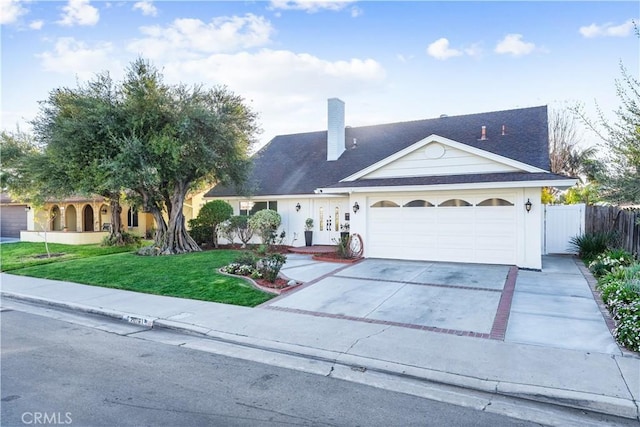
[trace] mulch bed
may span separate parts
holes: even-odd
[[[361,260],[363,258],[342,258],[336,253],[325,253],[321,254],[317,254],[313,255],[312,259],[319,261],[332,262],[350,264],[355,263]]]
[[[52,253],[50,255],[44,254],[42,254],[34,255],[28,258],[41,259],[49,258],[60,257],[66,255],[65,253]]]

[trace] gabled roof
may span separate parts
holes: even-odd
[[[254,168],[250,180],[251,196],[276,195],[313,194],[315,189],[331,187],[346,178],[422,140],[430,135],[435,135],[529,165],[544,171],[549,171],[547,106],[518,109],[438,118],[360,127],[346,127],[345,140],[350,147],[356,138],[357,147],[348,149],[335,161],[326,161],[327,131],[277,136],[253,157]],[[233,187],[216,186],[207,193],[205,197],[218,197],[239,195]],[[486,126],[486,140],[480,140],[482,126]],[[505,135],[501,135],[503,124],[505,128]]]

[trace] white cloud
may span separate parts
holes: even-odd
[[[482,56],[483,55],[483,51],[482,46],[480,43],[474,43],[468,47],[464,48],[464,53],[469,56],[476,58],[478,58]]]
[[[142,0],[144,1],[139,1],[134,4],[133,6],[133,10],[140,10],[144,16],[157,16],[157,12],[158,12],[157,8],[153,5],[152,1],[148,0]]]
[[[305,0],[272,0],[270,3],[270,9],[297,10],[302,10],[308,13],[314,13],[321,10],[340,11],[350,4],[354,2],[354,0],[328,0],[323,1]],[[352,17],[354,12],[352,11]]]
[[[267,19],[250,14],[243,17],[236,16],[214,18],[209,24],[197,19],[176,19],[169,27],[153,26],[141,27],[140,31],[147,37],[135,40],[126,47],[130,52],[143,53],[146,57],[154,59],[163,58],[190,57],[199,53],[208,53],[231,52],[239,49],[263,46],[269,42],[274,29]]]
[[[507,34],[503,40],[499,41],[495,48],[495,52],[499,54],[509,54],[513,56],[519,56],[526,55],[534,51],[535,47],[535,43],[524,42],[521,34]]]
[[[351,8],[351,17],[355,18],[360,16],[363,15],[364,11],[361,8],[353,6],[355,7]]]
[[[27,13],[29,11],[22,6],[23,1],[19,0],[2,0],[0,3],[0,24],[7,24],[14,23],[21,16]]]
[[[29,23],[29,28],[35,30],[41,30],[44,25],[44,21],[42,20],[36,20]]]
[[[90,5],[88,0],[69,0],[67,5],[63,7],[63,13],[61,14],[61,18],[57,23],[64,26],[82,25],[83,26],[92,26],[98,23],[99,19],[99,14],[98,9]]]
[[[380,91],[385,82],[386,73],[383,67],[375,60],[353,58],[348,60],[328,61],[309,54],[280,50],[263,49],[256,53],[242,52],[231,54],[214,54],[202,59],[172,61],[163,65],[163,72],[168,82],[200,83],[205,81],[208,85],[223,84],[252,102],[253,108],[267,115],[261,117],[261,121],[265,126],[269,126],[267,138],[283,133],[309,131],[326,126],[326,99],[330,97],[347,97],[351,94],[367,94]]]
[[[57,39],[53,52],[44,52],[36,56],[41,59],[42,66],[45,70],[63,74],[73,74],[83,79],[87,79],[91,77],[96,73],[106,70],[120,70],[119,62],[112,60],[113,50],[112,44],[107,42],[99,43],[92,47],[87,46],[84,42],[76,40],[70,36]]]
[[[614,25],[611,23],[607,23],[600,25],[593,23],[591,25],[580,27],[579,31],[582,36],[587,38],[604,37],[625,37],[631,35],[634,27],[633,21],[631,19],[620,25]]]
[[[449,47],[449,40],[445,38],[441,38],[430,44],[427,48],[427,54],[439,60],[445,60],[454,57],[464,55],[460,50],[453,49]]]

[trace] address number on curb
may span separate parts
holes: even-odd
[[[153,325],[153,320],[151,319],[147,319],[138,317],[130,316],[126,316],[126,320],[130,323],[148,327],[152,327]]]

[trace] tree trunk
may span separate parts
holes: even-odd
[[[185,224],[185,220],[183,212],[183,205],[187,193],[188,187],[185,183],[177,183],[171,196],[170,203],[171,208],[170,213],[168,226],[164,243],[160,248],[160,253],[164,255],[177,254],[200,251],[201,249],[188,233]]]
[[[114,197],[109,199],[111,215],[111,228],[109,237],[109,241],[114,245],[124,245],[124,240],[122,234],[122,224],[120,215],[122,210],[118,198]]]
[[[162,214],[161,210],[154,206],[149,209],[153,216],[156,225],[156,229],[154,237],[154,246],[161,248],[165,245],[166,238],[167,232],[167,225],[165,220]]]

